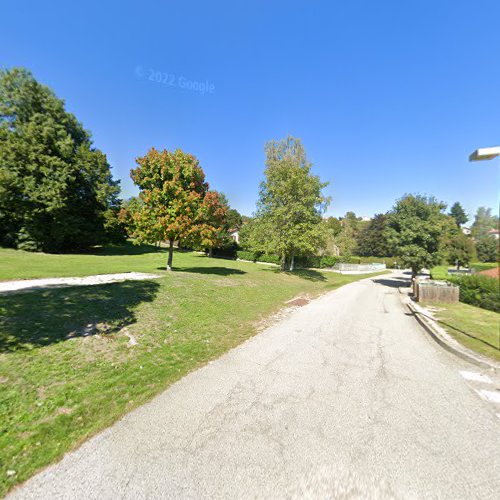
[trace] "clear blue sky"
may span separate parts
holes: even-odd
[[[3,0],[0,7],[0,66],[25,66],[66,101],[68,107],[93,134],[95,144],[108,155],[115,176],[121,179],[124,197],[136,193],[128,174],[135,158],[151,148],[181,148],[197,155],[212,187],[226,193],[232,205],[245,214],[252,213],[264,167],[263,148],[266,140],[293,135],[302,139],[317,174],[331,183],[327,191],[333,198],[328,214],[341,215],[350,209],[363,216],[385,211],[405,192],[429,193],[449,203],[460,200],[470,213],[480,205],[498,207],[499,161],[468,163],[467,156],[475,147],[500,144],[500,38],[498,34],[499,0],[452,0],[246,1],[209,2],[97,1],[82,2]],[[212,84],[215,91],[205,94],[182,87],[187,80]],[[161,83],[148,80],[152,71],[176,75],[161,77]]]

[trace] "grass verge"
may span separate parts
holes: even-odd
[[[173,273],[164,273],[161,279],[30,291],[0,295],[0,496],[92,435],[111,424],[125,413],[142,404],[183,376],[255,334],[263,320],[283,306],[286,301],[297,295],[314,296],[365,277],[307,270],[284,274],[269,266],[208,258],[197,254],[175,252]],[[69,255],[50,256],[29,254],[34,260],[30,264],[23,253],[9,257],[23,277],[79,275],[137,270],[151,272],[165,265],[166,254],[143,246],[143,253],[131,254],[127,245],[122,256],[117,249],[104,249],[100,255]],[[3,276],[19,277],[15,272],[3,265]]]
[[[499,334],[500,330],[500,314],[498,313],[463,303],[456,303],[452,304],[437,304],[438,311],[434,314],[440,325],[444,327],[450,335],[465,346],[474,351],[500,362]]]

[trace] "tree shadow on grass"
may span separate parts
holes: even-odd
[[[203,267],[186,267],[174,268],[174,272],[182,272],[204,274],[213,274],[223,276],[236,275],[240,275],[247,274],[245,271],[238,269],[223,267],[210,267],[212,266]],[[166,268],[160,267],[160,269],[164,270]]]
[[[128,241],[122,244],[105,246],[103,247],[97,247],[86,253],[92,255],[111,256],[138,255],[152,253],[166,253],[169,249],[165,247],[157,247],[153,245],[145,244],[137,245],[130,241]]]
[[[445,327],[477,341],[485,345],[500,351],[500,346],[492,344],[486,340],[480,338],[471,333],[467,332],[448,323],[440,319],[433,317],[421,312],[420,314],[432,321],[436,321],[439,324]],[[414,316],[414,313],[411,314]]]
[[[109,335],[117,332],[135,321],[135,307],[143,302],[152,302],[159,287],[158,283],[151,281],[126,281],[111,284],[57,288],[8,294],[0,296],[0,352],[8,352],[45,346],[79,337],[98,334]]]
[[[307,269],[297,269],[293,271],[282,271],[278,268],[270,268],[268,269],[264,269],[264,271],[271,272],[278,274],[288,275],[298,277],[310,281],[317,282],[324,281],[328,281],[324,274],[315,270]]]

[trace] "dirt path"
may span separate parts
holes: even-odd
[[[90,285],[97,285],[122,281],[129,280],[142,280],[160,278],[160,275],[135,272],[106,274],[81,277],[49,278],[0,282],[0,293],[6,293],[24,290],[45,288],[54,287],[79,286]]]

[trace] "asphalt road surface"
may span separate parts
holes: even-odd
[[[241,498],[500,498],[500,404],[479,398],[478,390],[489,389],[493,395],[499,381],[449,354],[431,340],[401,303],[399,286],[404,284],[395,273],[352,283],[301,307],[256,337],[173,385],[149,404],[144,405],[14,491],[11,498],[50,499]]]

